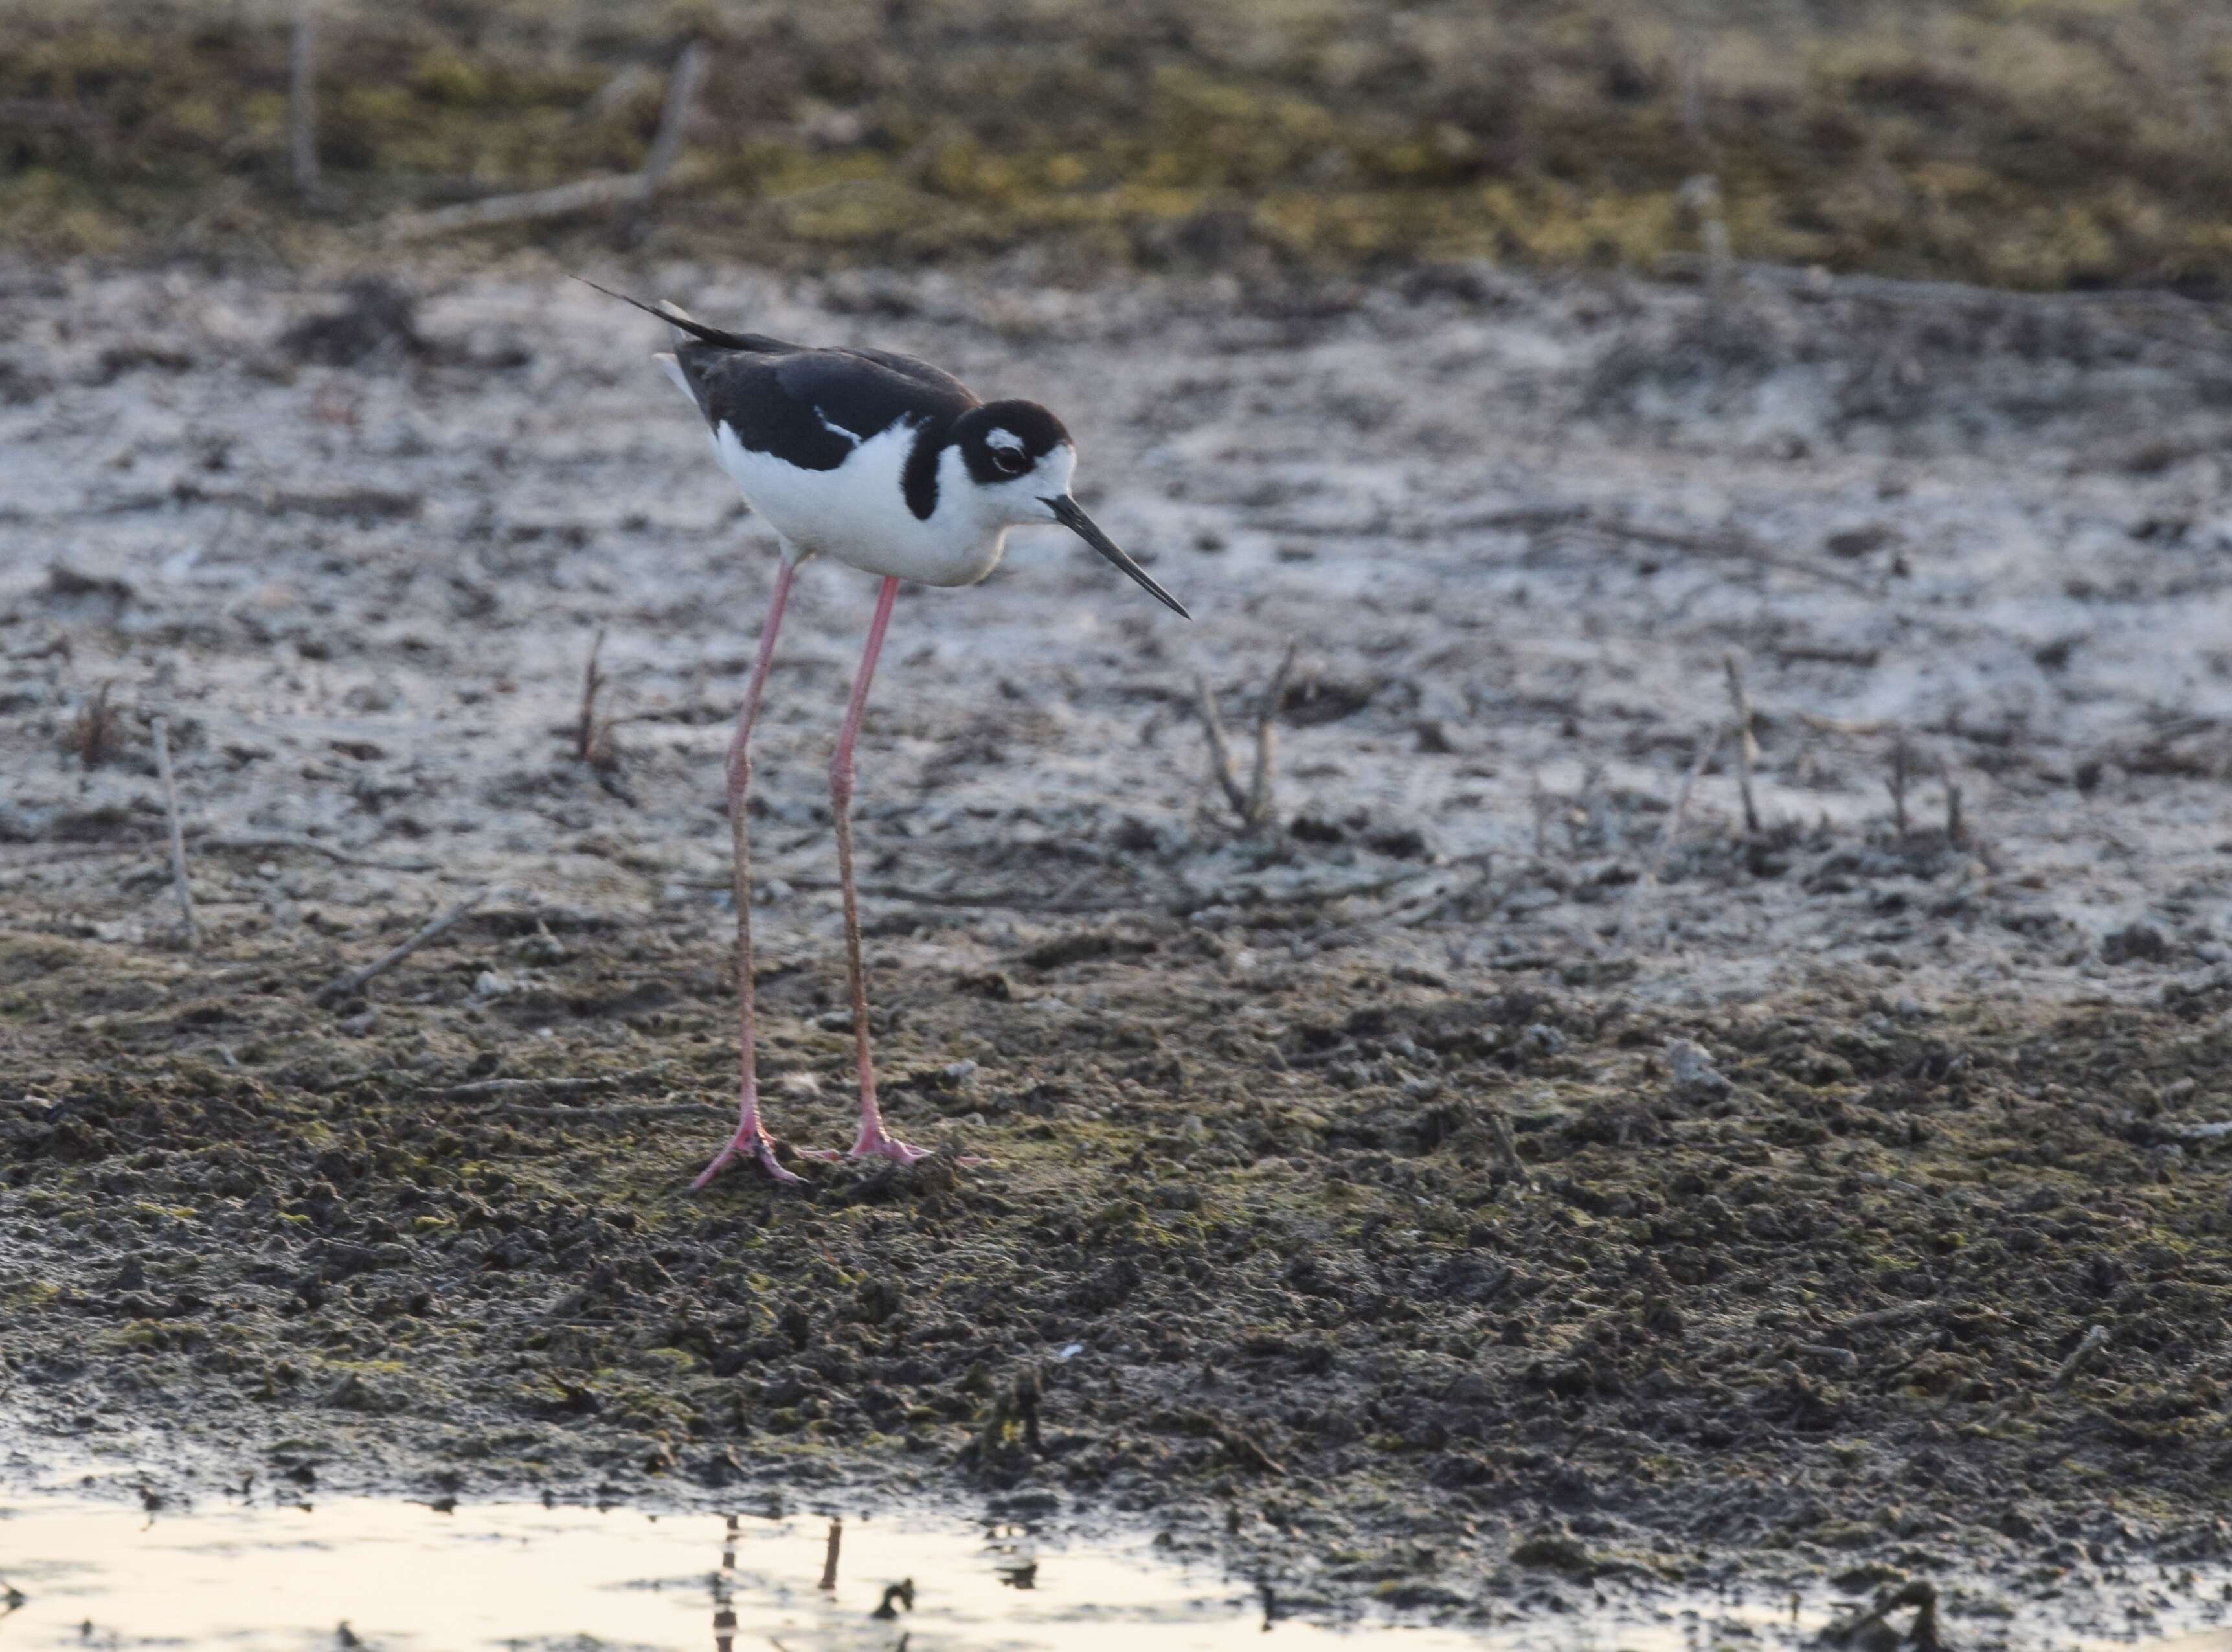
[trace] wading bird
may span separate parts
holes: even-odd
[[[727,763],[727,794],[733,842],[740,1035],[740,1115],[735,1134],[692,1185],[701,1189],[734,1159],[747,1158],[779,1181],[800,1180],[779,1163],[761,1114],[756,1074],[746,803],[750,777],[749,740],[796,567],[820,554],[883,578],[831,764],[830,777],[860,1097],[859,1131],[850,1154],[911,1163],[924,1153],[890,1135],[879,1113],[873,1065],[850,824],[854,742],[901,580],[957,588],[982,582],[998,563],[1010,527],[1050,523],[1064,525],[1178,615],[1188,612],[1099,529],[1069,493],[1077,451],[1062,422],[1043,406],[1020,399],[984,403],[949,373],[905,355],[875,349],[817,348],[702,324],[670,302],[653,305],[598,287],[675,328],[675,348],[656,358],[705,420],[717,460],[780,540],[781,564]]]

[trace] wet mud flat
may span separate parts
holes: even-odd
[[[749,1492],[918,1499],[1019,1519],[1152,1521],[1177,1551],[1238,1557],[1302,1610],[1356,1600],[1480,1617],[1739,1574],[1870,1591],[1931,1579],[1949,1636],[2004,1643],[2008,1600],[2096,1593],[2166,1563],[2164,1600],[2200,1589],[2224,1545],[2227,941],[2227,346],[2213,313],[2169,300],[2047,300],[1758,278],[1716,315],[1697,291],[1434,270],[1375,288],[1037,287],[1026,269],[795,283],[672,267],[627,282],[783,335],[874,340],[1062,409],[1085,446],[1085,502],[1202,620],[1184,630],[1080,550],[1028,537],[983,590],[905,595],[863,736],[860,821],[881,1064],[894,1126],[942,1154],[912,1174],[810,1165],[803,1193],[739,1177],[686,1194],[732,1103],[726,841],[717,775],[773,556],[645,356],[658,329],[536,270],[431,278],[414,304],[335,283],[14,270],[0,299],[6,558],[0,564],[0,1014],[9,1432],[29,1464],[92,1454],[155,1498],[233,1483],[719,1506]],[[870,590],[840,569],[802,574],[757,751],[762,1070],[786,1140],[843,1139],[850,1058],[822,775]],[[1243,762],[1288,641],[1273,808],[1251,832],[1209,781],[1195,673],[1216,689]],[[203,945],[183,946],[148,718],[167,727]],[[353,991],[323,991],[482,889],[444,933]],[[1727,669],[1735,655],[1758,746],[1746,820]]]

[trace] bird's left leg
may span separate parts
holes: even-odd
[[[861,664],[854,683],[831,767],[831,791],[835,829],[861,1104],[860,1130],[850,1155],[884,1157],[905,1165],[926,1155],[926,1150],[916,1148],[887,1134],[878,1105],[871,1050],[866,995],[853,866],[850,810],[854,779],[853,750],[863,710],[900,582],[894,576],[883,581]]]
[[[736,923],[736,987],[739,1008],[740,1097],[738,1126],[732,1137],[691,1186],[693,1192],[701,1190],[732,1161],[741,1157],[757,1164],[769,1177],[781,1183],[802,1180],[776,1161],[775,1144],[761,1122],[756,1078],[753,953],[750,927],[751,901],[747,807],[751,774],[749,742],[762,694],[767,681],[796,564],[786,556],[778,572],[757,654],[729,753],[727,767],[727,803],[732,833],[734,896]]]

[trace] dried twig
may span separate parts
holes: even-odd
[[[600,175],[543,190],[485,198],[392,219],[387,228],[389,235],[402,240],[431,239],[456,231],[497,226],[511,223],[571,215],[638,198],[641,187],[638,173]]]
[[[1534,1183],[1518,1151],[1509,1117],[1499,1109],[1489,1112],[1489,1122],[1501,1158],[1508,1173],[1522,1189],[1532,1189]]]
[[[91,699],[81,706],[73,726],[73,745],[82,764],[88,768],[101,766],[112,755],[118,741],[119,715],[110,699],[114,680],[105,680],[97,686]]]
[[[684,51],[669,81],[667,99],[658,133],[645,166],[635,173],[600,175],[545,189],[490,198],[392,218],[386,227],[389,236],[400,239],[427,239],[452,232],[574,214],[604,206],[620,205],[643,211],[665,180],[678,160],[686,127],[689,106],[704,71],[704,47],[694,40]]]
[[[1658,529],[1593,515],[1586,523],[1586,529],[1610,537],[1710,557],[1748,562],[1763,567],[1804,576],[1874,599],[1881,594],[1864,581],[1814,563],[1778,555],[1736,535],[1702,535]]]
[[[841,1518],[833,1517],[830,1522],[826,1545],[824,1568],[817,1587],[825,1590],[834,1590],[836,1585],[842,1538],[843,1525]]]
[[[577,127],[593,124],[604,119],[632,101],[639,92],[654,81],[655,76],[640,62],[624,65],[571,116],[571,123]]]
[[[1944,1652],[1944,1643],[1937,1616],[1937,1590],[1930,1582],[1917,1579],[1881,1591],[1874,1603],[1823,1629],[1819,1638],[1824,1643],[1839,1647],[1865,1641],[1869,1644],[1876,1643],[1869,1632],[1879,1630],[1891,1613],[1910,1606],[1917,1610],[1908,1635],[1909,1643],[1919,1652]]]
[[[420,860],[398,861],[360,855],[307,836],[287,835],[198,836],[194,847],[202,851],[250,853],[289,849],[315,853],[342,865],[379,870],[420,873],[439,870],[438,862]]]
[[[454,1084],[418,1094],[452,1101],[496,1100],[530,1096],[554,1098],[594,1094],[609,1089],[620,1088],[651,1076],[647,1072],[620,1075],[602,1075],[574,1078],[537,1077],[477,1080]]]
[[[1257,754],[1249,796],[1246,819],[1251,828],[1260,826],[1270,815],[1276,747],[1276,718],[1297,658],[1298,644],[1290,641],[1277,672],[1266,691],[1259,708],[1256,730]]]
[[[1733,649],[1724,655],[1724,669],[1736,719],[1738,780],[1748,832],[1755,836],[1762,829],[1753,788],[1753,766],[1758,753],[1752,731],[1752,711],[1747,691],[1742,661]]]
[[[167,719],[159,713],[150,720],[160,780],[163,786],[168,822],[169,855],[173,881],[183,916],[189,948],[198,953],[201,933],[192,901],[185,858],[184,837],[167,735]]]
[[[1630,888],[1611,936],[1615,945],[1625,937],[1645,890],[1658,884],[1674,842],[1684,821],[1694,788],[1727,733],[1725,726],[1717,725],[1700,736],[1695,757],[1680,785],[1645,872]]]
[[[660,120],[642,171],[638,174],[639,204],[648,205],[681,153],[689,116],[705,70],[708,53],[703,41],[693,40],[682,50],[672,72]]]
[[[615,237],[624,245],[639,242],[648,229],[654,198],[682,149],[689,114],[704,72],[707,51],[702,42],[693,40],[685,48],[672,73],[660,122],[642,171],[637,174],[638,190],[633,198],[623,201],[614,223]]]
[[[1880,719],[1859,720],[1834,719],[1801,710],[1797,714],[1798,720],[1807,727],[1818,732],[1859,738],[1872,737],[1884,732],[1894,725]]]
[[[1911,762],[1911,751],[1904,732],[1896,733],[1891,758],[1891,774],[1885,784],[1891,798],[1896,830],[1902,845],[1908,840],[1910,829],[1906,803]]]
[[[1215,697],[1204,673],[1196,673],[1197,696],[1210,749],[1212,778],[1219,783],[1234,812],[1246,816],[1249,799],[1237,777],[1226,732]]]
[[[1729,232],[1722,208],[1722,195],[1718,179],[1710,174],[1698,174],[1686,179],[1679,191],[1679,202],[1697,221],[1703,259],[1706,295],[1705,321],[1708,332],[1716,336],[1723,331],[1727,320],[1733,273]]]
[[[1212,775],[1245,830],[1259,829],[1273,813],[1276,748],[1275,720],[1298,655],[1298,644],[1290,642],[1280,667],[1260,703],[1256,732],[1256,752],[1250,782],[1243,788],[1238,775],[1226,729],[1213,692],[1204,674],[1197,673],[1195,690],[1210,750]]]
[[[447,932],[502,886],[483,885],[374,962],[341,974],[318,992],[315,1001],[324,1005],[353,998],[373,979],[405,960],[413,952]]]
[[[297,192],[307,198],[315,198],[320,192],[321,179],[315,132],[315,16],[318,0],[300,0],[294,25],[289,57],[289,151],[293,179]]]
[[[1944,790],[1946,816],[1945,832],[1948,842],[1956,847],[1966,847],[1968,836],[1963,814],[1963,790],[1955,776],[1950,761],[1941,761],[1940,772]]]
[[[601,628],[595,636],[585,666],[580,710],[575,732],[576,757],[591,766],[601,769],[612,767],[617,756],[613,739],[613,719],[608,716],[600,720],[597,704],[607,681],[599,661],[606,632]]]
[[[2089,1329],[2077,1347],[2056,1371],[2050,1386],[2056,1389],[2064,1388],[2087,1367],[2108,1344],[2110,1335],[2105,1325],[2096,1324]]]
[[[2156,1124],[2152,1127],[2157,1133],[2170,1135],[2180,1141],[2218,1141],[2232,1135],[2232,1121],[2218,1121],[2193,1124]]]

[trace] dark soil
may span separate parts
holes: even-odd
[[[15,1431],[45,1452],[133,1450],[163,1479],[246,1470],[346,1486],[659,1499],[741,1483],[915,1489],[1027,1514],[1072,1506],[1145,1514],[1195,1542],[1227,1530],[1307,1594],[1362,1584],[1399,1603],[1466,1607],[1604,1572],[1703,1581],[1739,1554],[1755,1569],[2073,1585],[2116,1557],[2222,1558],[2228,1176],[2186,1130],[2225,1060],[2225,990],[2024,1015],[1970,1006],[1901,1018],[1863,985],[1827,981],[1723,1014],[1671,1015],[1530,972],[1457,991],[1347,957],[1268,970],[1237,991],[1221,961],[1236,946],[1279,944],[1295,915],[1272,908],[1213,935],[1172,920],[1123,925],[1123,948],[1041,969],[1011,951],[969,972],[883,971],[891,1109],[901,1127],[989,1167],[806,1170],[803,1194],[736,1175],[694,1199],[683,1187],[719,1136],[730,1024],[718,926],[538,929],[523,915],[475,924],[378,992],[377,1031],[337,1040],[307,1000],[298,951],[243,948],[196,967],[82,942],[15,940],[5,955],[10,1017],[34,1095],[9,1115],[7,1330]],[[834,1140],[841,1127],[847,1040],[812,1018],[842,992],[833,959],[769,974],[767,1063],[794,1078],[776,1117],[788,1134]],[[476,1008],[471,978],[529,948],[542,961],[535,993]],[[1660,1051],[1694,1039],[1713,1067],[1678,1084]],[[2066,1380],[2058,1375],[2095,1326],[2106,1344]],[[1093,1004],[1089,1018],[1050,1017],[1054,994]],[[504,1026],[555,1034],[541,1047],[498,1041]]]

